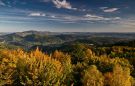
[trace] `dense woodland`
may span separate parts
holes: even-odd
[[[33,51],[27,52],[21,49],[13,50],[4,49],[0,50],[0,85],[24,86],[135,86],[135,68],[134,70],[135,64],[134,65],[135,59],[134,57],[135,53],[135,51],[134,53],[135,48],[125,47],[119,47],[105,48],[99,48],[96,52],[92,49],[87,46],[81,44],[77,44],[68,49],[66,53],[66,50],[62,52],[57,50],[50,54],[44,53],[39,50],[39,48]]]
[[[113,38],[111,38],[109,42],[108,39],[105,43],[105,37],[101,39],[99,37],[95,38],[90,39],[92,40],[84,39],[79,39],[68,43],[66,42],[62,44],[50,45],[35,45],[29,49],[27,49],[20,47],[16,47],[2,43],[1,42],[0,51],[0,86],[135,86],[135,46],[134,48],[135,43],[134,41],[116,42],[118,40]],[[67,37],[68,40],[68,36],[64,36],[62,37]],[[36,42],[33,39],[32,42]],[[65,39],[67,38],[62,38]]]

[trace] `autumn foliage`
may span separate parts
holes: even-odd
[[[84,59],[80,61],[80,60],[76,63],[75,64],[73,60],[77,59],[80,54],[81,54],[80,52],[78,56],[76,54],[74,58],[72,54],[67,54],[57,50],[51,54],[46,54],[42,52],[37,48],[36,50],[30,52],[26,52],[21,49],[14,50],[10,50],[4,49],[0,50],[0,86],[4,85],[5,86],[9,85],[10,86],[135,86],[135,81],[134,79],[135,77],[131,76],[131,74],[134,70],[134,68],[127,59],[123,58],[111,58],[108,56],[100,55],[102,56],[97,56],[91,49],[87,49],[83,51],[84,56],[80,57]],[[80,51],[75,51],[78,52]]]
[[[29,53],[27,53],[20,49],[16,50],[11,50],[13,51],[7,50],[2,50],[0,53],[1,53],[0,62],[1,63],[0,66],[0,85],[16,85],[18,86],[23,85],[40,86],[38,85],[45,86],[50,86],[57,85],[57,86],[66,84],[65,81],[65,80],[69,73],[70,75],[71,69],[70,60],[66,60],[65,59],[66,65],[61,62],[61,60],[42,53],[42,52],[38,50],[38,47],[36,50]],[[63,56],[62,55],[62,53],[60,53],[59,57]],[[68,58],[70,59],[70,57]]]

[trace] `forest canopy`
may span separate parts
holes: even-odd
[[[35,50],[28,52],[25,51],[21,49],[13,50],[5,49],[1,49],[0,52],[0,85],[24,86],[29,86],[27,85],[34,86],[84,86],[134,86],[135,84],[135,69],[134,71],[135,63],[134,65],[135,58],[118,57],[117,54],[118,53],[124,54],[123,48],[121,47],[116,47],[118,48],[113,47],[109,54],[107,54],[106,48],[99,48],[98,53],[96,52],[92,49],[80,44],[75,45],[70,50],[71,52],[64,50],[56,50],[53,52],[49,54],[43,52],[38,48]],[[128,48],[127,48],[127,50],[132,50]],[[113,52],[113,57],[112,55]]]

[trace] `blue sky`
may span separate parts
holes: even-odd
[[[135,5],[135,0],[0,0],[0,32],[10,32],[32,30],[50,31],[55,32],[135,32],[135,9],[134,11]]]

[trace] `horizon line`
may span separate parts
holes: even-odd
[[[7,31],[3,31],[1,32],[0,30],[0,33],[16,33],[20,32],[18,33],[22,32],[26,32],[30,31],[33,32],[31,31],[40,32],[45,32],[58,33],[135,33],[135,32],[128,32],[124,31],[126,32],[122,32],[118,31],[120,32],[116,31],[118,32],[112,31],[86,31],[88,32],[84,31],[52,31],[38,30],[25,30],[23,31],[11,31],[13,32]]]

